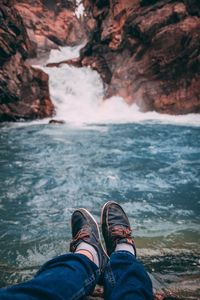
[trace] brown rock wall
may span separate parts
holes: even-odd
[[[1,1],[0,12],[0,121],[13,121],[21,119],[33,119],[52,116],[53,110],[53,105],[49,97],[48,80],[48,75],[41,71],[33,68],[26,63],[25,60],[29,55],[32,50],[31,44],[23,24],[21,18],[17,12],[12,6],[11,1]]]
[[[53,48],[58,48],[58,46],[73,46],[81,43],[86,37],[81,21],[77,19],[74,12],[75,8],[75,1],[49,0],[44,1],[40,0],[35,1],[31,0],[24,1],[22,0],[14,0],[15,6],[22,18],[28,33],[28,34],[36,53],[44,52],[49,50]]]
[[[99,71],[104,81],[108,84],[107,88],[106,97],[114,95],[120,95],[130,104],[136,102],[144,111],[151,110],[155,110],[162,113],[177,114],[183,114],[193,112],[200,112],[200,88],[199,84],[200,78],[200,6],[199,1],[193,0],[175,1],[171,0],[149,1],[111,0],[102,2],[86,0],[84,2],[88,15],[93,18],[96,25],[89,42],[81,53],[82,63],[89,65]]]

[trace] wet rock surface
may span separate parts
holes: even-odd
[[[34,119],[52,116],[54,108],[49,96],[48,79],[48,75],[39,69],[35,69],[26,63],[26,59],[33,50],[32,46],[21,18],[12,4],[12,1],[1,1],[0,10],[0,121],[15,121],[21,119]]]
[[[191,1],[187,0],[181,1],[164,0],[158,1],[141,1],[137,0],[133,1],[125,0],[96,1],[84,0],[85,5],[88,18],[93,20],[93,29],[90,40],[81,53],[82,64],[90,66],[99,72],[102,78],[108,85],[106,96],[121,95],[129,105],[136,102],[143,111],[155,110],[161,113],[177,114],[194,113],[200,112],[200,95],[199,91],[200,83],[200,6],[199,1]]]
[[[35,51],[34,55],[38,54],[38,57],[41,52],[49,51],[51,49],[55,49],[61,46],[66,46],[64,45],[73,46],[79,44],[86,38],[84,30],[82,25],[75,15],[75,1],[49,0],[41,1],[43,0],[35,0],[37,1],[29,0],[25,1],[21,0],[14,0],[15,7],[18,11],[22,18],[26,28],[33,47]]]

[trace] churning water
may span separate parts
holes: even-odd
[[[129,217],[134,230],[139,255],[143,260],[149,271],[165,276],[173,274],[173,279],[181,274],[199,276],[200,230],[200,141],[199,137],[200,125],[200,115],[191,115],[175,117],[162,115],[155,113],[141,113],[136,106],[128,107],[118,96],[103,102],[103,86],[98,74],[88,68],[78,69],[64,65],[59,68],[43,68],[50,74],[50,91],[57,109],[56,118],[67,121],[64,125],[49,125],[48,121],[12,124],[5,124],[0,129],[0,162],[1,166],[0,179],[0,285],[2,286],[29,278],[46,260],[67,251],[71,235],[70,216],[76,207],[86,207],[99,220],[101,206],[107,201],[112,199],[122,204]],[[50,61],[61,60],[75,56],[77,49],[64,48],[61,52],[52,52]]]

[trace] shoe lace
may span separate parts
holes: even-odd
[[[79,240],[90,236],[90,231],[88,226],[83,226],[85,227],[82,227],[73,239],[74,244],[75,243]]]
[[[123,226],[114,226],[111,230],[112,236],[113,236],[121,238],[131,238],[131,236],[132,230],[129,228],[127,228]]]

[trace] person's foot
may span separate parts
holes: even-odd
[[[102,231],[106,246],[107,252],[109,256],[115,251],[125,250],[130,252],[136,256],[136,250],[134,242],[134,240],[131,234],[132,232],[130,224],[127,215],[119,204],[113,201],[109,201],[103,206],[101,215],[101,219]]]
[[[72,240],[70,244],[70,251],[86,255],[92,261],[102,270],[104,269],[106,263],[108,258],[106,253],[100,240],[100,234],[99,229],[97,223],[94,218],[87,210],[83,208],[78,208],[80,209],[75,210],[71,217],[72,235]]]

